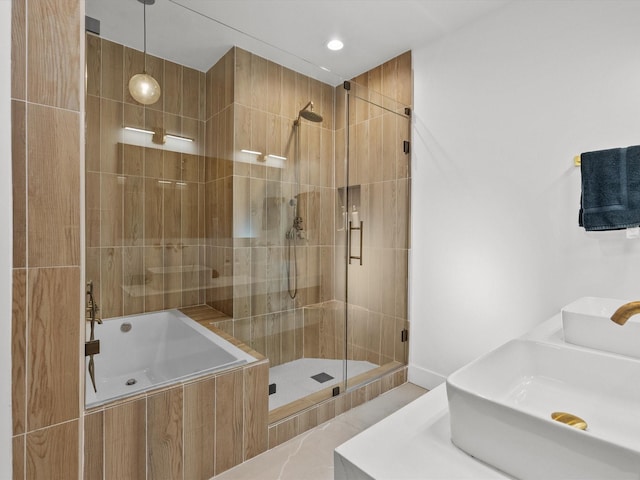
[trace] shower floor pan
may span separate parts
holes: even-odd
[[[269,395],[269,410],[272,410],[310,395],[337,383],[341,383],[343,379],[344,360],[340,360],[309,358],[304,358],[269,368],[269,384],[276,383],[276,393]],[[379,367],[378,365],[365,361],[348,360],[347,370],[349,379]]]

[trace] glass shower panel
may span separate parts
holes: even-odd
[[[348,162],[341,187],[337,188],[340,213],[344,216],[345,300],[346,329],[347,389],[365,383],[406,365],[408,354],[408,317],[407,310],[410,197],[410,108],[357,82],[349,82],[346,94],[348,127],[345,140]]]
[[[218,68],[231,65],[235,74],[232,110],[230,181],[233,189],[232,198],[231,263],[233,274],[232,301],[233,335],[270,360],[270,424],[333,396],[335,387],[343,388],[343,348],[337,346],[333,282],[335,268],[334,217],[334,118],[335,88],[236,47],[231,54],[235,58]],[[214,73],[212,79],[228,77],[223,72]]]

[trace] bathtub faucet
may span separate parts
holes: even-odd
[[[102,325],[102,320],[96,316],[99,309],[94,297],[93,290],[93,282],[89,281],[87,284],[87,301],[86,308],[87,316],[86,320],[90,322],[90,337],[89,341],[85,342],[85,356],[90,356],[88,367],[88,369],[95,393],[97,390],[95,379],[95,372],[94,355],[101,353],[100,352],[100,341],[95,339],[94,328],[96,322]]]
[[[94,322],[99,322],[97,323],[102,324],[102,320],[97,317],[97,312],[99,311],[99,307],[95,300],[93,291],[94,289],[93,282],[89,281],[87,284],[87,299],[86,310],[87,316],[86,320],[92,322],[92,330],[93,328]]]
[[[620,325],[624,325],[631,316],[638,314],[640,314],[640,301],[634,301],[625,304],[618,308],[611,317],[611,320]]]

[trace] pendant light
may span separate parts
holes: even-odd
[[[161,89],[157,80],[146,72],[146,6],[154,4],[156,0],[137,0],[144,5],[144,65],[143,72],[133,75],[130,80],[128,85],[130,94],[135,100],[144,105],[149,105],[157,102],[161,94]]]

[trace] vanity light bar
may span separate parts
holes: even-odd
[[[155,132],[153,131],[137,128],[133,127],[129,127],[125,126],[124,129],[126,130],[133,131],[141,133],[145,133],[147,134],[154,135]]]
[[[245,149],[241,149],[241,152],[244,153],[255,155],[259,156],[262,155],[262,152],[254,151]]]
[[[287,159],[287,157],[277,155],[273,154],[269,154],[266,156],[275,159],[286,161]]]
[[[155,135],[156,132],[149,130],[132,127],[125,126],[124,129],[127,130],[142,133],[153,135]],[[189,142],[193,142],[195,140],[194,139],[187,137],[177,135],[169,134],[165,134],[165,137]]]
[[[166,134],[165,137],[183,141],[191,142],[195,141],[191,138],[186,137],[170,134]]]

